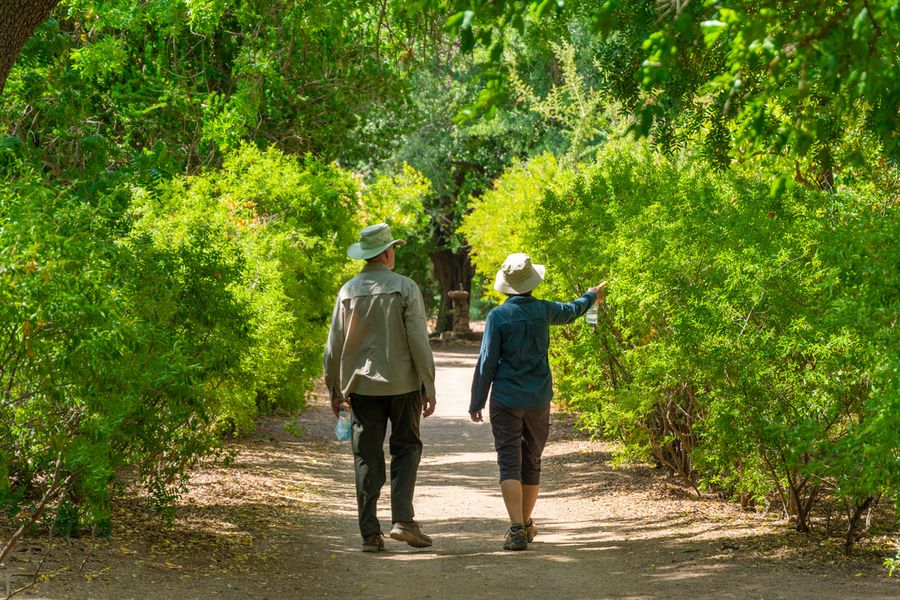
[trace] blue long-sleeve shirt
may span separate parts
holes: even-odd
[[[569,303],[551,302],[527,296],[513,296],[488,314],[471,390],[470,414],[482,410],[487,402],[489,391],[493,385],[491,400],[511,409],[529,409],[547,406],[552,398],[552,379],[548,359],[549,339],[549,326],[570,323],[585,313],[596,300],[595,292],[589,292]]]

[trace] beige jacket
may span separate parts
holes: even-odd
[[[324,359],[325,382],[330,392],[347,398],[350,393],[381,396],[401,394],[423,389],[429,397],[435,397],[435,367],[428,339],[423,301],[419,288],[411,279],[394,273],[381,263],[370,263],[364,266],[361,273],[346,283],[340,291],[334,309]]]

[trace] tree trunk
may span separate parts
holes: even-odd
[[[0,93],[2,93],[6,80],[15,62],[25,43],[39,25],[47,19],[59,0],[3,0],[0,4]]]
[[[440,286],[440,302],[436,325],[435,333],[440,333],[452,330],[452,303],[447,293],[454,290],[463,290],[471,293],[471,283],[474,273],[467,248],[462,248],[455,253],[447,249],[435,251],[430,254],[435,276]]]
[[[851,554],[853,546],[868,528],[867,526],[862,532],[858,532],[857,529],[862,515],[877,501],[877,497],[873,496],[866,496],[861,503],[856,499],[853,509],[848,515],[848,524],[845,539],[844,550],[847,557]]]

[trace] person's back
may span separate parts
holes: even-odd
[[[324,356],[325,380],[332,396],[332,409],[337,417],[344,404],[349,404],[353,425],[351,442],[354,455],[359,527],[363,539],[362,551],[377,552],[384,549],[383,535],[377,515],[377,502],[386,479],[383,445],[389,421],[390,425],[392,538],[416,547],[428,547],[433,543],[414,520],[413,498],[417,472],[423,446],[419,429],[420,416],[428,417],[435,409],[435,370],[426,329],[424,305],[418,286],[408,278],[392,273],[395,261],[395,247],[406,242],[393,239],[389,227],[383,223],[362,229],[359,242],[348,247],[348,257],[367,261],[361,272],[343,286],[336,300]]]
[[[586,310],[585,301],[564,303],[541,300],[528,295],[510,296],[506,302],[489,313],[485,325],[485,333],[490,339],[483,345],[490,348],[495,342],[499,351],[496,370],[492,378],[481,379],[482,388],[474,392],[479,397],[486,397],[486,384],[493,383],[492,399],[510,408],[536,408],[546,405],[552,397],[552,379],[548,358],[550,339],[550,326],[571,323]]]
[[[334,337],[342,337],[342,342],[331,340],[326,350],[326,362],[333,362],[326,372],[337,376],[338,380],[325,382],[330,387],[367,395],[385,395],[398,394],[418,389],[422,382],[429,382],[433,378],[428,372],[431,353],[428,345],[424,308],[417,285],[410,279],[395,273],[379,262],[364,265],[362,272],[345,284],[340,291],[333,321],[339,324],[333,328]],[[341,348],[340,354],[334,350],[339,344]],[[425,390],[433,396],[434,390]]]
[[[542,301],[531,296],[531,291],[542,282],[545,272],[544,265],[534,265],[526,254],[517,253],[508,255],[496,277],[494,289],[509,296],[505,303],[488,313],[481,349],[474,373],[469,411],[471,421],[483,422],[482,412],[490,395],[490,420],[500,475],[500,488],[511,521],[503,548],[509,550],[524,550],[538,532],[531,516],[539,491],[542,453],[549,434],[550,402],[552,398],[552,381],[548,359],[550,325],[570,323],[596,303],[606,282],[593,287],[584,295],[569,303]]]

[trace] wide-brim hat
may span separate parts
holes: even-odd
[[[394,245],[402,245],[406,243],[404,240],[398,240],[393,238],[390,228],[386,223],[380,223],[365,228],[360,232],[359,241],[350,245],[347,251],[347,256],[354,259],[367,260],[376,257],[388,248]]]
[[[505,294],[525,294],[536,288],[543,280],[546,270],[545,265],[533,264],[529,256],[523,253],[516,253],[508,255],[501,268],[497,273],[494,284],[494,289]]]

